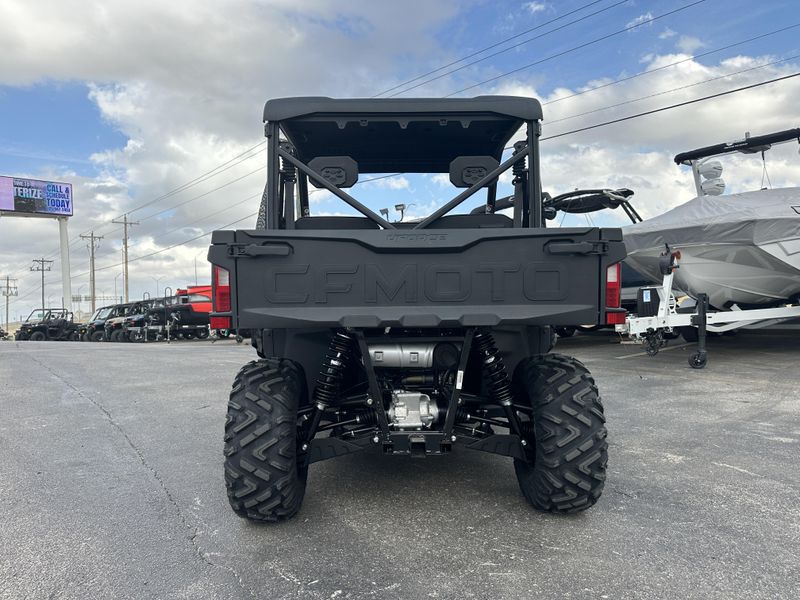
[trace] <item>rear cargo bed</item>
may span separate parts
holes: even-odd
[[[214,231],[208,261],[230,271],[232,311],[216,314],[233,317],[233,328],[280,328],[315,326],[348,327],[406,327],[589,324],[603,322],[605,301],[604,275],[608,266],[620,261],[625,255],[620,229],[575,228],[569,229],[499,229],[302,231],[298,230]]]

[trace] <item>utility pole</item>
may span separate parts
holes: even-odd
[[[127,214],[124,214],[122,220],[112,220],[112,223],[124,225],[123,244],[123,257],[124,299],[125,303],[129,301],[129,282],[128,259],[128,226],[137,225],[140,223],[128,220]]]
[[[103,236],[95,236],[92,230],[89,235],[80,234],[80,238],[90,240],[88,246],[90,253],[90,283],[91,305],[91,312],[94,313],[96,308],[95,303],[96,303],[95,280],[95,251],[99,244],[95,242],[98,240],[103,239]]]
[[[45,290],[44,273],[51,270],[51,264],[55,261],[51,260],[46,260],[44,257],[40,259],[33,259],[33,262],[37,264],[30,267],[30,270],[36,272],[41,272],[42,283],[41,284],[41,308],[45,309]]]
[[[5,284],[2,290],[2,295],[6,297],[5,304],[5,330],[7,333],[9,326],[9,309],[10,297],[19,295],[16,285],[16,279],[12,279],[7,275],[5,279]]]

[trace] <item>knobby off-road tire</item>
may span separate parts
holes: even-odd
[[[103,331],[93,331],[89,339],[93,342],[100,342],[104,341],[105,335]]]
[[[42,341],[46,340],[46,335],[44,332],[40,331],[35,331],[30,335],[29,340],[32,341]]]
[[[556,354],[529,357],[521,362],[515,371],[514,384],[522,402],[527,400],[534,409],[532,421],[535,440],[527,440],[532,457],[532,463],[515,459],[515,470],[521,490],[526,498],[536,509],[556,513],[573,513],[589,508],[598,500],[604,487],[607,458],[606,430],[602,404],[593,377],[581,362],[573,358]]]
[[[237,373],[230,396],[225,429],[225,479],[230,506],[238,516],[255,521],[272,522],[289,519],[299,511],[304,496],[308,469],[298,465],[297,413],[306,396],[305,381],[301,368],[293,361],[272,358],[248,363]]]

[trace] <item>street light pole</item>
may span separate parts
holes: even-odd
[[[166,276],[157,277],[159,278],[153,277],[151,275],[151,279],[153,279],[156,283],[156,297],[159,297],[159,289],[158,285],[161,279],[162,279]]]
[[[114,281],[114,294],[115,302],[119,300],[119,296],[117,294],[117,278],[118,278],[124,274],[120,273],[115,276]]]

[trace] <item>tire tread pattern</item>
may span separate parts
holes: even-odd
[[[230,504],[236,515],[253,521],[274,522],[289,519],[298,512],[305,492],[307,469],[298,468],[297,455],[297,410],[305,395],[304,378],[299,366],[292,361],[272,358],[250,362],[241,369],[235,378],[230,396],[225,427],[225,480]]]
[[[534,451],[535,455],[532,463],[515,459],[515,468],[521,490],[528,501],[539,510],[557,513],[572,513],[584,510],[595,504],[601,495],[604,486],[607,461],[607,434],[602,403],[595,382],[586,367],[576,359],[556,353],[531,357],[521,362],[515,373],[515,386],[519,393],[526,395],[533,408]]]

